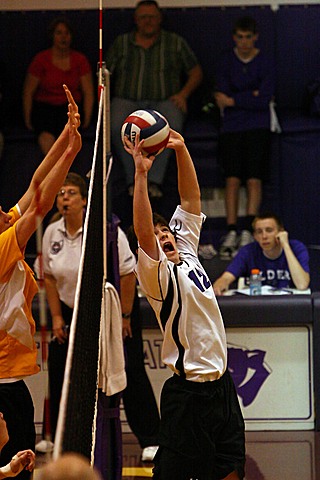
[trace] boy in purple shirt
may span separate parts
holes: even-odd
[[[270,138],[270,109],[269,105],[274,95],[274,69],[272,63],[255,45],[258,38],[257,26],[255,20],[250,17],[243,17],[236,22],[233,31],[234,49],[224,54],[216,72],[216,86],[215,99],[221,113],[221,133],[219,141],[220,155],[226,181],[225,200],[228,232],[220,248],[219,252],[222,257],[231,258],[235,255],[237,249],[251,242],[251,225],[254,217],[258,212],[261,200],[262,182],[267,172]],[[245,182],[247,193],[247,214],[244,229],[238,239],[237,224],[239,190],[242,182]]]
[[[240,277],[249,277],[252,269],[257,267],[261,272],[264,285],[269,285],[279,288],[285,288],[289,287],[304,290],[308,288],[310,282],[309,267],[309,256],[306,246],[301,242],[297,240],[289,240],[287,231],[285,231],[282,222],[276,215],[267,213],[255,217],[253,224],[254,236],[255,242],[249,244],[241,248],[236,256],[229,265],[226,270],[215,282],[213,286],[216,295],[220,295],[227,290],[230,284]]]

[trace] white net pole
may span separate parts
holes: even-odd
[[[104,242],[104,286],[107,281],[107,268],[108,264],[107,255],[107,232],[108,210],[108,182],[112,164],[111,149],[110,120],[110,74],[103,62],[103,78],[104,84],[103,97],[104,95],[103,104],[103,127],[102,131],[103,139],[103,220]]]

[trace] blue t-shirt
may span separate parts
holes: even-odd
[[[241,248],[236,256],[228,266],[226,270],[232,274],[237,278],[242,277],[249,277],[252,269],[257,268],[262,272],[262,285],[270,285],[279,288],[296,288],[291,279],[291,278],[286,257],[283,251],[279,257],[275,259],[270,259],[265,256],[258,242],[255,241]],[[309,255],[306,246],[301,242],[297,240],[290,240],[289,243],[292,250],[303,269],[309,273]]]
[[[246,131],[254,129],[270,129],[270,115],[269,104],[273,97],[274,93],[274,71],[273,64],[270,59],[264,54],[260,52],[250,61],[246,63],[239,59],[233,49],[223,55],[220,60],[220,64],[216,70],[216,90],[224,93],[229,96],[234,98],[235,102],[235,106],[225,108],[221,128],[221,132],[233,132]],[[252,92],[259,89],[259,96],[254,96]]]

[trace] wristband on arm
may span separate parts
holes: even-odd
[[[5,478],[9,477],[13,477],[17,476],[23,469],[24,467],[20,462],[20,465],[17,471],[15,472],[12,471],[11,466],[11,462],[5,466],[0,468],[0,472],[5,476]],[[15,459],[16,456],[15,456],[11,459]]]

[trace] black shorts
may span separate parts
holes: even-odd
[[[68,120],[68,103],[61,105],[52,105],[42,102],[34,101],[32,109],[32,123],[35,133],[38,135],[43,132],[50,132],[56,139],[62,131]],[[79,111],[81,116],[81,104],[79,104]]]
[[[271,135],[269,130],[265,129],[259,129],[251,131],[223,133],[219,139],[219,158],[225,177],[235,177],[244,181],[248,179],[255,178],[263,180],[267,177],[269,167],[270,145]]]
[[[68,103],[59,106],[47,104],[48,103],[38,102],[34,101],[32,111],[32,123],[35,133],[38,135],[43,132],[48,132],[57,137],[61,132],[68,120],[67,111],[68,113]]]
[[[244,422],[235,388],[228,370],[219,380],[210,382],[190,382],[175,375],[165,382],[161,395],[161,419],[159,441],[160,447],[154,460],[154,479],[161,480],[217,480],[224,478],[233,471],[237,471],[240,479],[244,478],[245,450]]]
[[[1,466],[5,465],[10,462],[13,456],[19,451],[29,449],[34,451],[36,435],[34,423],[34,408],[31,395],[24,381],[20,381],[9,383],[0,383],[0,412],[2,412],[7,423],[7,427],[10,439],[8,443],[3,448],[1,452]],[[29,480],[33,475],[24,469],[19,475],[19,479],[24,480]]]

